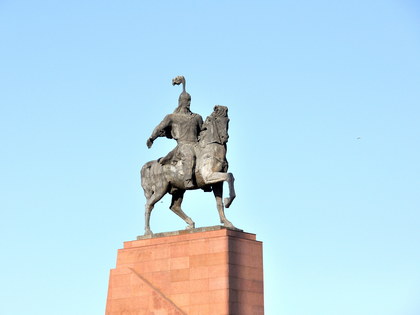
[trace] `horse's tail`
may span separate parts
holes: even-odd
[[[142,168],[140,173],[141,177],[141,185],[144,191],[146,199],[149,199],[158,187],[163,178],[163,169],[162,165],[156,161],[151,161],[146,163]]]

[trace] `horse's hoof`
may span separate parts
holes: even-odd
[[[189,224],[186,228],[186,230],[190,230],[195,228],[195,223],[191,223],[193,224]]]
[[[234,199],[235,198],[224,198],[224,204],[225,208],[229,208],[232,203]]]
[[[232,223],[228,221],[229,222],[224,222],[223,225],[228,228],[237,229]]]
[[[153,236],[153,232],[149,229],[147,229],[146,231],[145,229],[145,234],[143,235],[148,236]]]

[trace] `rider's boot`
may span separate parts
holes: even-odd
[[[184,181],[184,185],[186,189],[190,188],[194,188],[194,185],[192,179],[185,179]]]

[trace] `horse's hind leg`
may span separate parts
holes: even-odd
[[[187,223],[188,225],[186,229],[193,229],[195,226],[195,224],[190,217],[187,216],[183,211],[181,207],[182,202],[183,200],[183,196],[185,192],[185,190],[179,190],[175,192],[174,192],[172,196],[172,199],[170,209]]]
[[[147,200],[145,207],[145,235],[151,235],[153,234],[150,228],[150,216],[155,204],[166,194],[166,190],[163,190],[159,191],[154,191]]]
[[[226,218],[224,211],[224,206],[222,201],[223,191],[223,182],[219,183],[212,185],[214,195],[216,199],[217,207],[219,213],[220,221],[225,227],[228,227],[235,228],[233,224]]]

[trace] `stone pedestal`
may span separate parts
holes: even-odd
[[[206,228],[157,234],[150,238],[141,237],[137,240],[125,242],[124,247],[118,251],[116,268],[111,270],[106,310],[106,315],[179,315],[183,314],[194,315],[255,315],[264,314],[263,281],[262,243],[256,240],[255,235],[217,226]]]

